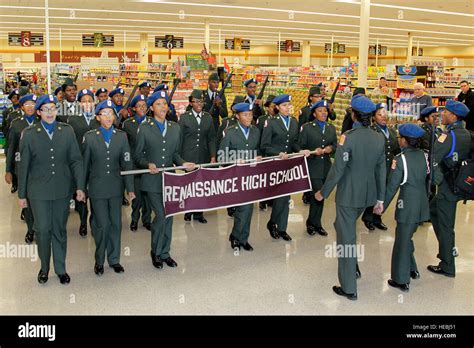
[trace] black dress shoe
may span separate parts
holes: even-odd
[[[280,237],[277,230],[276,224],[271,221],[270,220],[267,224],[267,228],[270,234],[273,239],[279,239]]]
[[[375,223],[372,225],[378,229],[383,230],[385,230],[383,231],[388,230],[388,227],[382,222],[378,222],[380,223]]]
[[[247,242],[246,244],[242,245],[242,248],[247,251],[252,251],[254,250],[252,246]]]
[[[391,279],[389,279],[388,282],[389,285],[395,288],[397,288],[405,292],[408,292],[409,290],[409,284],[399,284],[394,281]]]
[[[58,275],[60,282],[60,283],[65,285],[70,283],[70,277],[66,272],[65,274],[59,275]]]
[[[369,231],[371,231],[375,230],[375,228],[372,222],[366,221],[364,221],[364,223],[366,227]]]
[[[47,282],[48,280],[48,273],[44,272],[41,270],[40,269],[38,276],[38,278],[37,279],[40,284],[43,284]]]
[[[307,225],[306,228],[306,232],[307,230],[308,235],[313,236],[316,234],[316,229],[315,227],[311,225]]]
[[[434,265],[430,265],[426,268],[431,272],[432,272],[436,274],[444,275],[448,277],[454,278],[456,276],[453,274],[451,274],[444,271],[441,267]]]
[[[17,186],[12,186],[11,188],[11,192],[12,194],[18,191],[16,190],[18,189]]]
[[[410,277],[413,279],[419,279],[420,277],[420,273],[417,271],[411,271],[410,273]]]
[[[192,214],[186,213],[184,216],[184,221],[186,222],[190,222],[191,220],[191,218]]]
[[[259,208],[261,211],[265,211],[267,210],[267,206],[266,203],[262,202],[259,203]]]
[[[240,251],[240,248],[241,246],[239,241],[231,234],[229,237],[229,241],[231,242],[231,248],[233,249],[238,248]]]
[[[31,244],[33,242],[34,238],[34,233],[27,232],[25,236],[25,241],[27,244]]]
[[[110,265],[110,267],[114,269],[115,273],[124,273],[124,269],[122,265],[118,263],[119,264]]]
[[[103,265],[95,264],[94,268],[94,272],[95,274],[100,276],[101,275],[104,273],[104,269]]]
[[[79,234],[81,237],[85,237],[87,234],[87,225],[81,225],[79,230]]]
[[[357,300],[357,294],[349,294],[345,293],[342,289],[342,287],[338,286],[333,286],[333,288],[332,288],[335,293],[340,296],[343,296],[350,300]]]
[[[201,216],[197,218],[193,218],[193,220],[197,221],[203,224],[207,224],[207,220],[203,217]]]
[[[170,257],[167,258],[163,260],[162,261],[166,263],[168,267],[174,268],[178,266],[177,262]]]
[[[20,220],[23,221],[25,220],[24,212],[23,209],[22,209],[20,217]]]
[[[149,231],[151,231],[151,223],[145,223],[144,222],[143,227]]]
[[[361,272],[357,263],[356,268],[356,278],[359,279],[361,278]]]
[[[278,233],[283,240],[287,241],[291,241],[293,239],[285,232],[287,231],[278,231]]]
[[[328,235],[327,231],[324,228],[320,227],[318,228],[317,229],[317,233],[322,236],[326,236]]]
[[[136,232],[138,228],[138,224],[137,223],[132,221],[130,225],[130,230],[134,232]]]
[[[130,204],[127,198],[123,197],[122,204],[124,206],[129,206]]]
[[[152,263],[155,268],[162,269],[163,267],[163,261],[152,252],[151,253]]]
[[[229,217],[233,217],[235,213],[236,208],[232,207],[231,208],[227,208],[227,212]]]

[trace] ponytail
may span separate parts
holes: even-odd
[[[374,113],[362,113],[356,110],[352,109],[355,117],[357,121],[361,123],[363,127],[369,127],[371,124],[371,120],[374,115]]]

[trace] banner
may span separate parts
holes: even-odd
[[[228,207],[232,207],[294,194],[300,192],[304,192],[312,189],[306,159],[303,155],[285,160],[272,160],[233,165],[222,168],[201,168],[195,171],[183,174],[168,172],[163,172],[163,203],[167,217],[182,213],[197,211],[205,211]]]

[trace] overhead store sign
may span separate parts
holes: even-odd
[[[178,48],[184,48],[184,38],[182,37],[174,37],[174,35],[166,35],[162,37],[159,36],[155,36],[155,47],[158,48],[173,49]]]
[[[101,33],[96,33],[92,34],[82,34],[82,46],[95,47],[114,47],[114,35],[105,35]]]
[[[331,48],[331,43],[326,43],[325,46],[325,53],[331,53],[331,51],[335,52],[334,53],[334,54],[339,53],[345,53],[345,44],[341,44],[337,42],[334,42],[333,45],[333,50]]]
[[[370,45],[372,46],[369,46],[369,55],[383,55],[383,56],[387,55],[387,46],[383,46],[379,45],[378,46],[374,45]]]
[[[250,40],[248,39],[235,38],[233,39],[225,39],[225,49],[232,50],[250,50]]]
[[[291,40],[288,40],[284,41],[280,41],[279,44],[279,49],[280,51],[293,52],[299,52],[301,49],[301,44],[302,43]]]
[[[25,47],[36,46],[43,46],[44,44],[44,38],[43,34],[37,33],[37,34],[29,32],[30,31],[24,31],[20,33],[9,33],[8,36],[8,42],[10,46],[21,46]]]

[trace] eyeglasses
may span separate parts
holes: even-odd
[[[40,109],[41,112],[48,113],[54,113],[58,111],[59,110],[55,107],[51,107],[53,108],[44,108]]]
[[[111,116],[115,117],[114,113],[99,113],[98,116],[110,117]]]
[[[140,105],[136,105],[135,108],[143,109],[147,109],[147,105],[145,104],[138,104]]]

